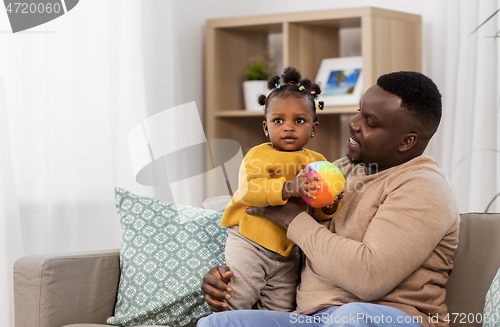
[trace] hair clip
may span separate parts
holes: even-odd
[[[293,80],[292,80],[288,82],[288,84],[292,84],[293,86],[294,82]]]
[[[317,104],[314,106],[318,109],[321,109],[322,107],[322,105],[318,103],[319,104]]]
[[[281,86],[277,83],[275,85],[277,89],[280,89]]]
[[[306,87],[302,85],[299,87],[299,91],[303,91],[305,88]]]
[[[313,95],[316,94],[315,90],[311,90],[311,92],[309,92]]]

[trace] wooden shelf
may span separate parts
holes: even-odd
[[[208,20],[206,24],[206,65],[205,83],[206,105],[206,134],[209,139],[224,138],[239,141],[244,154],[253,146],[266,141],[262,131],[263,112],[251,112],[243,110],[244,104],[242,85],[242,71],[251,58],[268,55],[272,37],[278,35],[282,42],[281,60],[284,67],[291,66],[296,67],[304,76],[314,80],[322,59],[340,57],[342,45],[340,31],[346,28],[359,28],[361,34],[359,46],[363,60],[363,86],[365,90],[376,82],[377,77],[388,72],[403,70],[421,71],[421,17],[418,15],[370,7],[355,8],[229,18]],[[319,112],[321,128],[317,136],[308,143],[307,147],[323,154],[328,159],[333,161],[343,155],[344,139],[340,133],[340,115],[357,113],[358,105],[350,106],[328,107]],[[208,196],[214,195],[209,186]]]
[[[262,117],[263,115],[263,111],[249,111],[242,109],[237,109],[235,110],[231,110],[219,111],[215,113],[216,118],[217,117],[253,117],[257,116]]]
[[[262,117],[263,115],[263,111],[249,111],[242,109],[234,109],[236,110],[231,110],[217,111],[214,116],[218,118],[225,117],[253,117],[257,116]],[[322,110],[318,110],[317,113],[318,115],[337,114],[352,114],[357,112],[358,106],[340,106],[336,107],[326,107]]]

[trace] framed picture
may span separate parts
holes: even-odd
[[[323,59],[316,77],[316,83],[321,86],[322,92],[318,99],[324,102],[325,106],[352,105],[356,105],[359,103],[363,87],[362,83],[363,79],[362,62],[362,57],[344,57],[340,58]]]

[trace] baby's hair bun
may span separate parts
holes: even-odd
[[[298,83],[301,79],[301,74],[293,67],[286,67],[282,75],[282,78],[285,84],[298,84]]]
[[[259,95],[258,100],[259,105],[263,106],[264,105],[265,105],[267,98],[264,94],[260,94],[262,95]]]
[[[267,83],[267,86],[269,90],[273,90],[279,87],[276,85],[280,85],[280,77],[277,75],[270,78]]]
[[[307,89],[309,89],[311,87],[312,83],[309,79],[305,78],[307,79],[304,79],[300,80],[299,84],[302,86],[303,86]]]
[[[311,87],[311,90],[309,91],[315,100],[319,95],[320,95],[322,91],[320,86],[318,84],[314,83],[313,83]],[[322,102],[321,100],[320,102]]]
[[[302,79],[300,73],[293,67],[286,67],[281,77],[277,75],[269,78],[267,82],[267,88],[272,92],[267,96],[262,94],[257,98],[259,105],[264,106],[264,111],[267,116],[267,108],[274,97],[283,97],[285,98],[291,95],[298,98],[306,97],[310,101],[313,108],[314,118],[317,122],[316,109],[323,110],[324,106],[324,102],[315,103],[317,98],[321,93],[321,87],[307,78]]]

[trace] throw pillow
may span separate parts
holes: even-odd
[[[483,327],[500,327],[500,269],[494,278],[486,295],[486,299],[483,314]]]
[[[107,320],[108,324],[119,325],[160,325],[180,327],[195,326],[198,319],[211,313],[205,302],[200,288],[203,275],[213,266],[224,264],[224,246],[227,236],[227,229],[218,225],[223,213],[210,210],[165,202],[157,199],[139,196],[122,189],[116,188],[115,193],[116,206],[122,229],[122,243],[120,251],[120,259],[121,275],[114,315]]]

